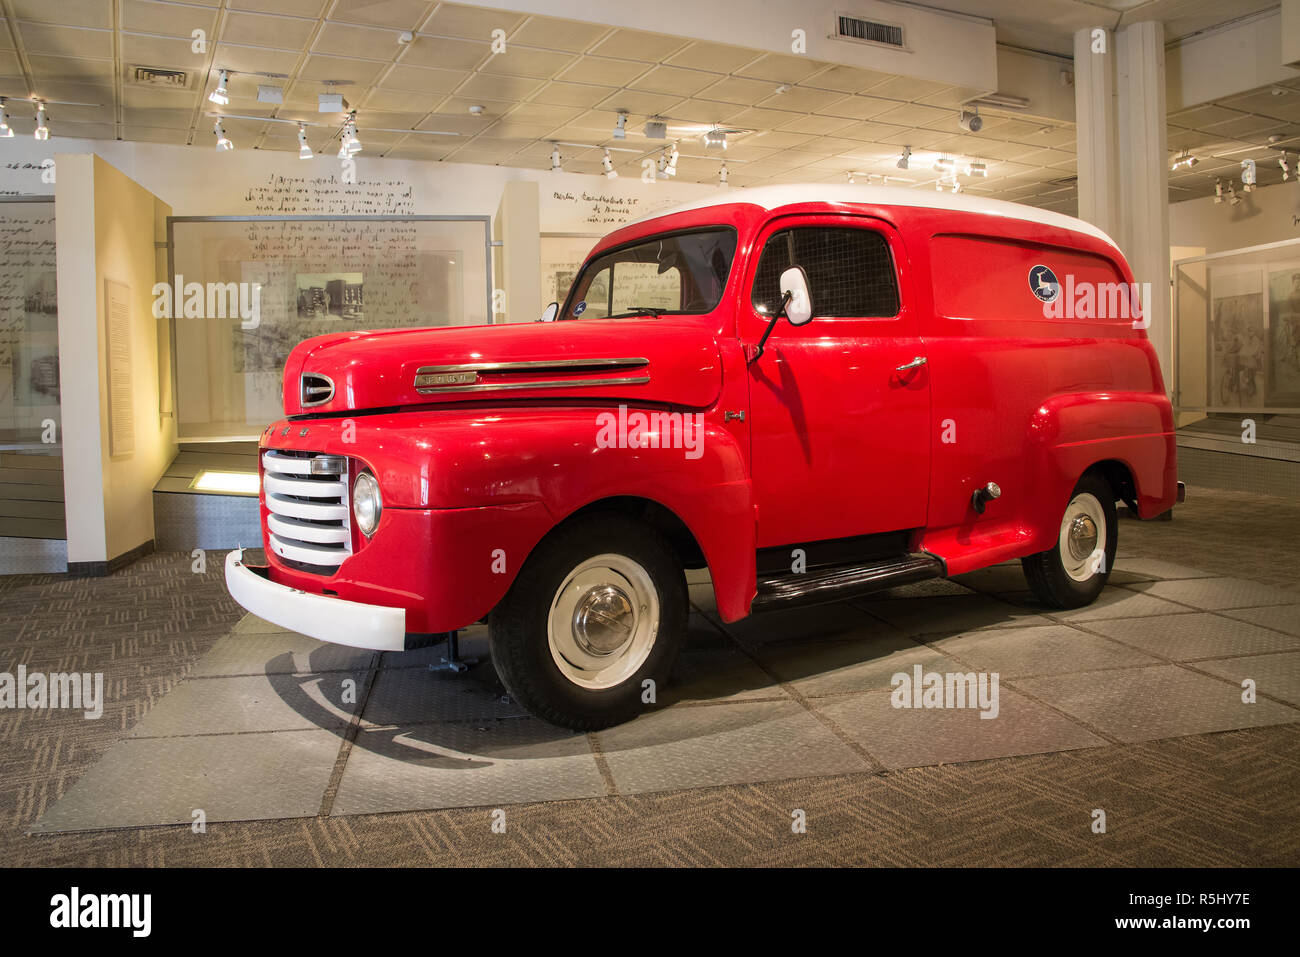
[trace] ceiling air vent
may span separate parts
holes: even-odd
[[[837,18],[836,38],[854,40],[879,44],[900,48],[904,48],[904,38],[902,26],[863,19],[856,17],[840,14]]]
[[[132,84],[179,89],[186,89],[189,85],[189,76],[185,71],[171,70],[138,66],[132,66],[130,74]]]

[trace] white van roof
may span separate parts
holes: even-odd
[[[1101,229],[1081,219],[1050,211],[1000,200],[914,188],[864,184],[783,184],[743,188],[726,188],[704,199],[667,208],[635,220],[639,224],[656,218],[694,209],[741,203],[752,204],[770,210],[794,204],[822,202],[900,206],[946,209],[986,214],[1033,222],[1082,233],[1101,240],[1118,249],[1118,244]]]

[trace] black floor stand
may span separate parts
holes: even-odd
[[[454,630],[446,633],[447,654],[441,660],[441,664],[429,664],[429,671],[444,671],[454,673],[466,673],[470,667],[478,664],[478,659],[474,658],[468,659],[459,658],[458,631]]]

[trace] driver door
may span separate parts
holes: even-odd
[[[779,275],[790,266],[802,266],[808,277],[813,319],[799,328],[779,318],[760,358],[750,365],[752,468],[760,549],[924,527],[926,519],[929,479],[930,376],[913,306],[896,264],[906,262],[901,241],[891,226],[875,218],[850,216],[782,217],[767,226],[754,247],[762,252],[750,259],[739,319],[741,343],[750,354],[780,303]]]

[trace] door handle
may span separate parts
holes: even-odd
[[[919,355],[909,362],[896,368],[896,372],[905,372],[927,364],[927,358]]]

